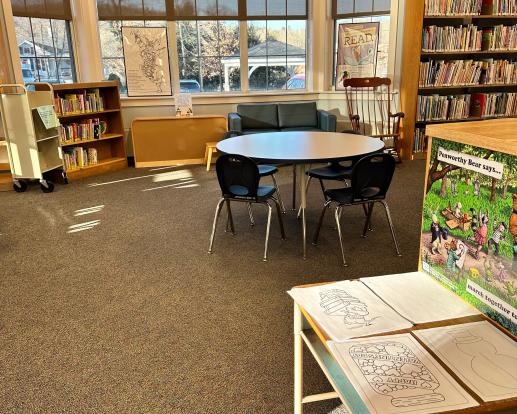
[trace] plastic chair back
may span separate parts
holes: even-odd
[[[223,197],[247,200],[257,200],[257,191],[259,184],[260,177],[258,168],[254,161],[247,157],[241,155],[231,154],[225,154],[218,158],[216,164],[216,170],[219,183]]]
[[[390,154],[372,154],[361,159],[353,166],[351,183],[354,200],[384,199],[388,190],[394,173],[396,161]]]

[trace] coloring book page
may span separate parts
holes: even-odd
[[[517,397],[517,343],[511,338],[486,321],[414,331],[413,333],[420,339],[470,388],[484,401],[493,401]]]
[[[413,325],[395,312],[359,281],[342,281],[335,283],[303,288],[294,288],[288,292],[298,304],[306,310],[309,314],[325,331],[332,340],[339,341],[409,328]]]
[[[330,341],[328,345],[336,360],[366,405],[371,414],[396,414],[401,413],[428,414],[477,406],[478,404],[432,357],[409,333],[379,337],[357,339],[339,343]]]
[[[405,318],[416,324],[445,320],[480,314],[478,310],[441,285],[430,276],[421,272],[412,272],[401,274],[363,278],[360,280],[372,290],[389,305]]]

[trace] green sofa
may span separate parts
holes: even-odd
[[[288,131],[319,131],[336,132],[336,116],[322,110],[318,110],[315,102],[290,102],[288,103],[271,103],[249,104],[239,104],[237,107],[237,112],[228,114],[228,127],[230,131],[244,135],[258,133]]]

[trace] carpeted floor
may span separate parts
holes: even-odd
[[[288,241],[281,241],[275,215],[272,222],[269,262],[261,262],[265,228],[265,212],[255,207],[256,228],[250,228],[244,205],[234,207],[237,236],[226,235],[221,221],[213,255],[207,255],[209,233],[219,192],[215,175],[198,166],[154,170],[130,169],[60,186],[51,194],[43,194],[36,185],[23,194],[0,193],[0,413],[10,413],[85,413],[292,413],[292,301],[285,292],[294,285],[416,270],[417,266],[424,163],[416,160],[399,165],[388,197],[403,257],[396,258],[384,214],[378,207],[373,216],[374,230],[366,240],[360,237],[364,215],[360,207],[345,210],[343,219],[349,268],[341,268],[336,231],[331,228],[331,215],[327,216],[318,248],[309,244],[308,260],[301,260],[301,228],[292,211],[285,218]],[[305,392],[330,391],[330,386],[306,351]],[[310,237],[323,201],[317,184],[310,189],[308,219]],[[329,413],[338,406],[337,400],[306,405],[305,413]],[[279,178],[285,202],[290,200],[291,167],[283,168]]]

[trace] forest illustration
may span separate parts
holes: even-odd
[[[492,310],[466,292],[466,284],[469,279],[515,308],[517,303],[516,291],[517,283],[517,157],[507,154],[449,141],[433,138],[424,204],[421,249],[421,258],[427,266],[446,278],[449,286],[454,286],[456,293],[468,300],[483,311],[496,319],[501,319]],[[495,161],[502,166],[502,173],[499,179],[470,168],[465,168],[445,162],[438,157],[438,148],[456,152],[481,159]],[[512,325],[510,321],[503,321],[505,325]]]

